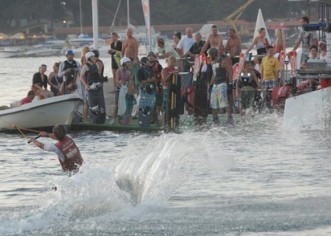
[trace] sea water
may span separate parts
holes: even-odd
[[[18,133],[0,135],[0,235],[331,235],[331,176],[330,165],[331,137],[329,131],[312,131],[286,130],[282,128],[282,118],[276,115],[257,115],[254,124],[245,126],[238,124],[234,127],[212,127],[199,130],[189,128],[180,134],[162,133],[157,134],[100,132],[71,132],[86,162],[79,173],[69,178],[62,173],[56,156],[27,143],[27,139]],[[31,58],[1,59],[0,86],[0,104],[8,104],[24,97],[30,87],[33,73],[37,71],[40,64],[47,64],[49,69],[54,62],[65,58]],[[104,59],[106,66],[106,74],[110,75],[110,58]],[[40,142],[48,142],[47,138],[40,138]]]

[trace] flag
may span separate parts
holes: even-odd
[[[150,13],[150,9],[149,0],[141,0],[142,2],[143,11],[144,15],[145,23],[147,31],[149,46],[150,44],[150,51],[151,49],[151,30]]]

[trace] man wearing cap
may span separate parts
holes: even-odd
[[[103,124],[105,121],[105,103],[103,91],[102,87],[103,83],[102,73],[102,69],[98,63],[97,65],[97,58],[94,52],[88,52],[85,56],[86,60],[86,64],[82,68],[80,79],[86,90],[88,95],[88,102],[91,113],[91,122],[94,123]]]
[[[59,88],[59,93],[66,94],[72,93],[77,89],[78,85],[80,86],[79,78],[77,81],[77,76],[79,76],[81,68],[81,66],[79,62],[75,60],[74,59],[74,52],[70,49],[66,51],[66,58],[68,59],[62,62],[61,63],[59,67],[58,77],[63,77],[64,84],[63,82],[60,89]],[[78,91],[78,94],[82,96],[82,91]]]
[[[278,59],[274,57],[274,50],[273,46],[269,45],[266,48],[267,52],[266,56],[262,58],[261,67],[262,82],[261,85],[263,93],[266,94],[268,88],[269,89],[273,89],[278,78],[279,72],[281,68]]]

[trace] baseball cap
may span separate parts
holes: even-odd
[[[131,60],[127,57],[123,57],[122,59],[121,57],[120,64],[122,65],[127,62],[131,62]]]
[[[89,60],[89,58],[94,56],[96,55],[92,52],[87,52],[85,55],[86,60]]]
[[[74,54],[73,50],[70,49],[66,51],[66,55],[74,55]]]
[[[150,51],[147,56],[152,56],[150,55],[155,56],[154,52]]]

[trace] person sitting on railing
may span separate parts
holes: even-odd
[[[331,62],[331,58],[329,52],[327,48],[327,44],[326,41],[319,41],[319,57],[320,59],[324,59],[327,63],[328,66],[330,66]],[[321,89],[328,87],[331,87],[331,79],[321,79],[320,82]]]
[[[247,48],[246,53],[247,55],[254,46],[255,46],[257,51],[258,56],[259,55],[263,55],[267,53],[267,48],[270,44],[266,37],[266,29],[264,28],[260,28],[258,31],[259,35],[255,37],[252,43],[248,49]]]
[[[39,99],[49,98],[50,97],[54,96],[52,92],[48,90],[47,89],[48,82],[48,78],[45,74],[47,67],[45,64],[42,64],[39,68],[39,72],[38,72],[33,75],[32,84],[32,90],[34,91],[35,95],[39,97]]]
[[[31,103],[35,96],[35,94],[33,90],[30,90],[27,95],[28,96],[24,98],[20,101],[19,106],[29,103]]]
[[[310,78],[312,79],[306,79],[300,82],[298,86],[298,93],[301,94],[307,92],[316,90],[318,83],[317,79]],[[313,60],[319,59],[318,50],[317,46],[313,45],[310,48],[310,52],[309,57],[306,58],[304,62],[303,61],[300,67],[302,69],[307,69],[307,64],[311,58]]]

